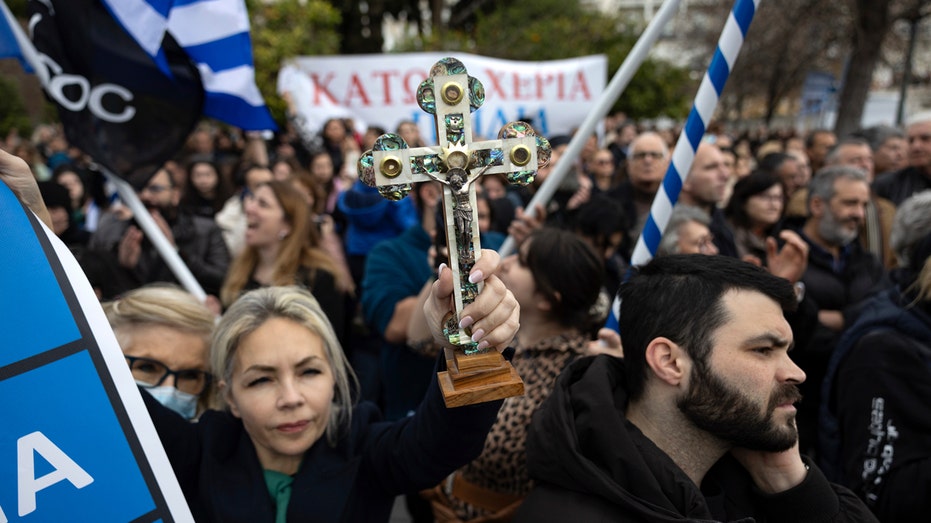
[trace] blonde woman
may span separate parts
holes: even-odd
[[[193,419],[209,405],[212,395],[212,377],[209,371],[208,347],[215,321],[214,315],[192,295],[176,287],[161,285],[138,288],[123,295],[120,299],[102,304],[104,310],[137,384],[148,391],[160,403],[187,419]]]
[[[328,320],[317,302],[307,291],[294,287],[269,287],[248,292],[230,307],[218,325],[211,347],[211,366],[216,375],[224,410],[205,412],[197,425],[186,424],[148,397],[146,402],[196,522],[285,522],[388,521],[395,496],[426,488],[479,454],[487,431],[494,421],[501,401],[451,409],[446,408],[434,376],[426,397],[414,415],[392,423],[384,422],[373,403],[355,405],[352,397],[355,378]],[[494,273],[498,259],[494,251],[485,251],[471,274],[477,279],[484,278],[485,286],[478,298],[464,310],[475,330],[485,333],[479,340],[502,352],[516,332],[520,306]],[[452,289],[451,271],[443,270],[423,309],[437,343],[443,343],[441,320],[450,308]]]

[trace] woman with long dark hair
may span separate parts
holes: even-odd
[[[271,181],[258,185],[253,193],[244,199],[244,209],[246,218],[245,247],[232,263],[222,288],[220,298],[224,306],[229,307],[243,291],[271,285],[300,285],[310,290],[320,303],[341,339],[344,339],[346,324],[345,300],[352,287],[352,281],[346,281],[334,260],[320,245],[319,234],[312,225],[307,204],[300,194],[289,182]]]
[[[732,195],[725,210],[725,214],[734,233],[738,256],[744,258],[751,256],[765,265],[767,253],[766,238],[773,234],[782,218],[785,207],[785,193],[782,185],[776,176],[768,172],[757,171],[741,179],[735,184]]]
[[[221,175],[217,165],[213,162],[205,158],[194,158],[188,163],[185,186],[180,203],[181,207],[196,215],[212,218],[222,209],[226,201],[231,195],[228,185]]]
[[[508,521],[531,487],[524,450],[526,433],[532,415],[549,395],[557,377],[568,364],[586,352],[590,332],[595,323],[601,324],[604,318],[593,318],[592,311],[602,286],[604,272],[602,260],[589,245],[572,232],[545,227],[532,233],[521,245],[518,253],[503,260],[498,275],[521,305],[521,325],[517,335],[512,363],[524,381],[525,395],[506,399],[486,440],[482,454],[427,494],[433,503],[435,517],[439,522],[480,521]]]

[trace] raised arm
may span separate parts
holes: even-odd
[[[42,198],[35,178],[28,165],[24,160],[5,151],[0,148],[0,181],[4,182],[24,204],[29,207],[49,228],[53,227],[51,217]]]
[[[501,400],[456,408],[446,408],[434,375],[424,400],[413,416],[389,425],[385,424],[372,430],[365,452],[367,463],[371,468],[372,480],[393,494],[416,491],[436,484],[445,476],[476,457],[482,450],[487,432],[495,421]],[[477,281],[484,281],[485,286],[475,301],[463,310],[463,320],[471,322],[477,341],[502,352],[510,344],[518,328],[519,308],[517,301],[494,274],[500,259],[494,251],[485,250],[470,274]],[[424,312],[436,342],[448,346],[440,324],[446,313],[452,309],[452,272],[447,269],[441,273],[424,305]],[[444,362],[441,356],[438,362],[441,371]]]

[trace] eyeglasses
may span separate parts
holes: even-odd
[[[643,160],[649,158],[655,160],[659,160],[664,158],[664,153],[655,151],[640,151],[633,153],[632,158],[635,160]]]
[[[613,161],[609,159],[597,159],[592,162],[595,164],[600,165],[604,165],[613,164]]]
[[[709,234],[708,236],[703,237],[699,240],[698,247],[700,252],[704,254],[708,254],[713,252],[717,248],[714,244],[714,236]]]
[[[716,247],[713,242],[714,242],[714,236],[709,233],[698,238],[692,243],[698,252],[702,254],[716,254],[717,252]]]
[[[764,201],[771,203],[783,203],[784,200],[782,194],[773,194],[759,193],[750,197],[753,198],[757,198]]]
[[[140,192],[144,192],[148,191],[156,195],[169,190],[172,188],[169,186],[157,184],[152,184],[144,187]]]
[[[129,356],[125,356],[134,377],[144,387],[156,387],[160,385],[171,375],[175,376],[175,388],[183,392],[195,395],[200,395],[205,391],[212,381],[212,375],[206,371],[195,369],[172,370],[159,361],[147,358]]]

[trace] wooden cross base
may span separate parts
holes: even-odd
[[[470,405],[524,394],[524,384],[513,366],[496,351],[468,356],[459,351],[445,349],[447,371],[438,373],[438,378],[447,408]]]

